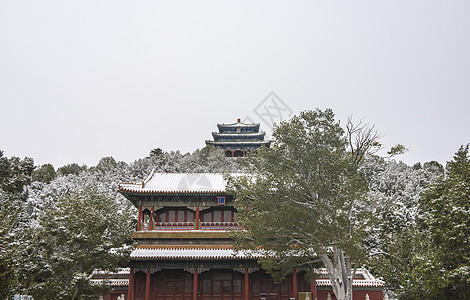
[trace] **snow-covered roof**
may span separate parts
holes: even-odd
[[[196,247],[192,248],[184,247],[178,247],[146,248],[142,246],[142,247],[134,249],[130,255],[130,260],[147,260],[151,259],[168,260],[178,260],[182,259],[187,260],[246,260],[253,260],[254,258],[241,251],[237,252],[228,247]]]
[[[120,286],[123,287],[128,286],[128,281],[130,270],[130,268],[121,268],[114,272],[107,271],[101,270],[94,270],[92,276],[91,280],[90,280],[92,284],[101,284],[105,282],[114,287]]]
[[[156,173],[153,171],[147,179],[140,183],[123,183],[119,185],[119,191],[122,192],[146,194],[217,194],[221,194],[225,193],[226,181],[222,173]]]
[[[358,287],[385,287],[385,282],[381,280],[377,279],[371,274],[370,274],[368,270],[364,268],[358,268],[356,271],[356,276],[358,275],[363,278],[353,278],[353,286]],[[331,286],[330,279],[325,278],[316,279],[317,286],[322,286],[327,287]],[[327,272],[325,268],[320,268],[322,269],[317,269],[317,273],[322,277],[327,277]]]
[[[101,278],[97,279],[92,279],[89,281],[93,284],[100,284],[104,282],[108,282],[110,286],[128,286],[129,284],[129,279],[123,279],[119,278],[119,279],[112,278],[106,279]],[[127,271],[127,275],[129,275],[130,271]]]
[[[260,125],[260,123],[249,123],[237,122],[235,123],[219,123],[216,125],[220,128],[229,127],[259,127]]]
[[[124,275],[128,275],[130,271],[130,268],[120,268],[115,272],[113,272],[101,270],[94,270],[93,272],[93,276],[109,276]]]

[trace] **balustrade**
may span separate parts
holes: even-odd
[[[240,229],[238,225],[238,223],[232,222],[201,222],[201,230],[217,230],[236,229]]]
[[[241,229],[236,222],[199,222],[200,228],[195,228],[196,224],[195,222],[153,222],[153,228],[150,228],[149,222],[142,222],[141,227],[141,231],[158,230],[194,230],[198,229],[203,230],[218,230],[237,229]]]

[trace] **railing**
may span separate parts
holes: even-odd
[[[155,224],[154,222],[154,226],[153,230],[194,230],[195,223],[191,222],[156,222]]]
[[[203,230],[217,230],[236,229],[240,229],[240,226],[239,228],[238,223],[232,222],[201,222],[200,225],[200,229]]]
[[[157,230],[194,230],[198,229],[203,230],[219,230],[236,229],[240,229],[238,223],[232,222],[200,222],[199,225],[200,228],[195,228],[196,222],[155,222],[151,230],[149,222],[142,222],[141,227],[142,231]]]

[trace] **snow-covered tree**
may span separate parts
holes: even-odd
[[[222,151],[213,147],[205,147],[190,153],[182,154],[178,151],[164,152],[137,160],[130,164],[116,160],[110,156],[102,158],[97,166],[88,168],[74,163],[58,168],[57,173],[50,177],[52,165],[47,164],[37,169],[35,180],[31,181],[34,164],[32,159],[6,158],[0,153],[0,300],[15,291],[34,294],[36,299],[72,299],[73,295],[85,295],[93,292],[88,283],[89,270],[96,268],[104,268],[103,262],[113,260],[113,255],[88,251],[98,258],[102,258],[102,262],[91,259],[85,263],[84,244],[80,244],[80,240],[94,243],[104,251],[109,249],[110,245],[106,240],[106,234],[113,231],[117,237],[126,240],[130,235],[129,223],[135,221],[137,214],[136,210],[122,195],[117,192],[119,183],[141,180],[149,175],[153,169],[159,172],[231,172],[239,170],[238,159],[225,159]],[[98,236],[93,234],[102,232],[104,238],[101,245]],[[57,277],[64,269],[68,269],[63,278]],[[99,213],[101,217],[92,214]],[[88,207],[86,212],[84,206]]]
[[[88,282],[94,269],[112,270],[125,265],[128,252],[124,246],[129,243],[129,237],[135,226],[134,220],[127,210],[123,210],[109,195],[95,189],[86,189],[79,192],[63,193],[56,202],[41,211],[37,219],[37,224],[32,235],[32,246],[27,250],[28,262],[24,267],[25,278],[23,279],[27,284],[27,292],[36,299],[81,299],[85,297],[95,297],[96,288]]]
[[[86,166],[80,166],[76,163],[72,163],[63,166],[57,169],[57,174],[62,176],[66,176],[71,174],[76,175],[87,169]]]
[[[411,167],[403,163],[392,160],[385,160],[378,157],[368,157],[361,168],[367,176],[369,183],[369,194],[376,219],[376,225],[370,233],[367,241],[370,257],[368,263],[369,269],[386,281],[388,291],[394,293],[399,299],[418,299],[423,296],[423,283],[416,270],[422,266],[420,256],[427,251],[427,238],[417,223],[420,217],[419,206],[420,194],[435,180],[443,175],[443,167],[436,162],[429,162]]]
[[[56,173],[54,167],[50,164],[44,164],[34,170],[32,174],[32,180],[34,181],[38,181],[42,182],[49,183],[56,177]]]
[[[7,158],[3,156],[3,152],[0,150],[0,299],[5,299],[13,293],[17,289],[19,277],[18,275],[21,262],[20,258],[25,245],[23,238],[22,225],[21,227],[23,217],[22,212],[22,208],[27,195],[27,186],[31,181],[31,175],[34,169],[34,161],[30,158],[19,159],[18,157]]]

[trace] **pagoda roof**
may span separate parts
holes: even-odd
[[[237,122],[233,123],[218,123],[217,126],[219,129],[222,128],[235,128],[246,127],[250,128],[251,127],[255,128],[259,128],[260,124],[261,123],[250,123]]]
[[[270,143],[270,141],[215,141],[205,140],[206,144],[211,145],[243,145],[241,146],[253,145],[260,146],[265,145],[269,145]]]
[[[264,138],[265,134],[265,132],[247,133],[226,133],[212,132],[212,134],[214,138],[219,137],[232,137],[236,138],[245,137],[259,137],[262,139]]]
[[[226,181],[223,173],[158,173],[154,170],[146,179],[141,182],[131,183],[123,183],[119,184],[119,192],[131,194],[149,194],[147,195],[164,194],[168,195],[177,194],[225,194]]]

